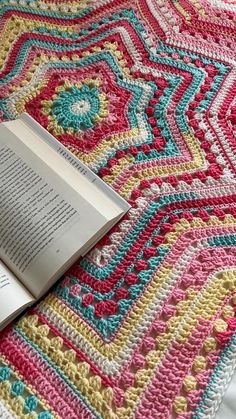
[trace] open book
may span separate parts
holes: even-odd
[[[129,204],[109,187],[43,128],[27,114],[23,114],[18,120],[0,123],[0,283],[0,330],[27,306],[33,303],[45,293],[54,283],[79,257],[84,255],[123,215],[129,208]]]

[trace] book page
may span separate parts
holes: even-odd
[[[32,129],[20,119],[19,119],[5,123],[6,125],[20,140],[22,144],[28,147],[32,151],[45,163],[54,170],[57,175],[63,178],[70,186],[73,189],[77,192],[108,220],[115,218],[123,213],[123,208],[115,202],[113,198],[111,199],[109,195],[103,191],[99,190],[93,182],[89,182],[83,174],[71,165],[71,163],[67,160],[54,149]]]
[[[111,201],[109,208],[112,202],[114,203],[123,210],[124,213],[128,211],[131,207],[129,203],[116,192],[112,188],[111,186],[106,183],[87,166],[74,154],[69,150],[27,113],[23,113],[18,119],[17,121],[11,121],[10,124],[17,124],[17,129],[20,133],[23,127],[29,131],[40,137],[40,139],[53,148],[56,152],[70,163],[70,165],[74,167],[86,181],[93,184],[93,192],[95,188],[100,192],[101,196],[100,201],[108,197]],[[125,215],[122,212],[121,216]],[[9,121],[8,124],[9,127]]]
[[[38,298],[49,282],[59,272],[70,262],[71,263],[80,255],[79,251],[107,222],[103,216],[81,196],[51,168],[35,154],[15,135],[5,127],[1,125],[0,148],[0,209],[1,213],[0,234],[0,257],[22,282],[34,297]],[[62,159],[61,171],[67,167],[68,163]]]
[[[13,317],[20,311],[25,307],[29,305],[34,301],[33,297],[23,286],[6,266],[0,260],[0,331],[3,324],[8,323],[9,317]]]

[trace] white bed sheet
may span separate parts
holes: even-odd
[[[235,373],[223,398],[222,402],[216,415],[216,419],[236,419],[236,373]]]

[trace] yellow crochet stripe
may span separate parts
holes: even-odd
[[[10,412],[13,417],[16,415],[14,414],[18,414],[18,410],[20,413],[22,409],[21,408],[20,403],[17,404],[12,403],[13,400],[12,399],[10,396],[10,383],[8,382],[1,382],[0,380],[0,400],[4,405],[9,412]],[[1,356],[0,358],[0,362],[3,362],[3,358]],[[13,409],[11,405],[13,404]]]
[[[123,196],[127,197],[134,188],[138,186],[140,180],[150,178],[157,176],[167,176],[171,174],[180,174],[187,171],[197,170],[203,167],[205,160],[198,143],[192,134],[188,133],[184,134],[184,138],[189,148],[190,152],[194,157],[194,161],[168,166],[159,166],[155,168],[150,168],[142,170],[129,178],[125,185],[121,188],[120,192]],[[78,152],[77,156],[89,165],[94,161],[98,161],[99,157],[105,153],[106,149],[111,149],[115,144],[121,146],[122,142],[139,134],[139,129],[132,129],[127,133],[123,133],[116,135],[112,135],[108,140],[104,140],[97,148],[86,156],[85,156]],[[104,41],[104,47],[106,50],[110,50],[117,60],[126,77],[128,76],[128,68],[121,52],[117,50],[117,44]],[[25,28],[31,31],[33,27],[36,28],[42,25],[38,23],[26,21],[23,19],[18,19],[17,22],[19,25],[18,33],[23,33]],[[128,163],[127,165],[122,165],[111,169],[112,175],[104,177],[104,179],[107,183],[112,184],[124,167],[128,167]],[[25,110],[23,105],[29,100],[29,96],[25,94],[24,99],[20,98],[18,103],[16,100],[16,108],[17,112],[21,113]],[[49,60],[57,61],[56,55],[50,58],[42,54],[37,63],[37,67]],[[32,76],[32,67],[29,71],[30,75],[26,75],[22,85],[26,84],[28,79],[29,81]],[[86,56],[94,53],[98,53],[102,48],[94,47],[92,52],[86,52]],[[72,31],[71,27],[62,26],[61,28]],[[38,86],[34,93],[30,93],[33,97],[39,89]],[[57,131],[57,127],[55,127],[56,132],[53,133],[60,135],[61,133]],[[36,62],[33,65],[34,71],[36,68]],[[0,61],[5,59],[0,55]],[[71,60],[66,57],[63,58],[67,61]],[[50,25],[53,28],[58,26],[56,25]],[[130,158],[131,162],[133,162],[134,158]],[[71,61],[75,59],[72,56]]]
[[[68,147],[75,155],[87,165],[91,165],[94,161],[98,161],[106,154],[106,150],[108,151],[115,148],[119,149],[128,142],[130,138],[133,138],[139,135],[139,131],[136,127],[129,130],[129,131],[112,135],[108,138],[103,141],[90,153],[86,155],[80,152],[72,147]],[[46,82],[42,81],[36,86],[38,87],[33,86],[30,94],[26,93],[23,97],[15,101],[15,107],[18,114],[24,113],[25,109],[25,104],[31,99],[40,93]],[[113,171],[113,175],[112,178],[106,177],[106,182],[110,184],[114,177],[114,173],[122,173],[125,168],[130,166],[134,161],[134,157],[130,155],[130,156],[120,160],[119,163]],[[43,55],[34,60],[33,65],[33,71],[47,60],[46,55]],[[21,82],[21,86],[24,86],[33,76],[32,66],[29,72],[25,79],[29,80]],[[18,91],[21,89],[20,85],[12,88],[13,91]],[[55,61],[55,56],[50,58],[50,61]],[[54,134],[60,135],[60,132]]]
[[[101,157],[105,155],[107,151],[117,149],[122,146],[122,143],[127,142],[127,140],[136,136],[140,133],[136,127],[132,129],[123,133],[111,135],[108,139],[106,139],[99,144],[92,152],[87,155],[81,153],[74,148],[70,147],[69,148],[75,155],[87,165],[91,165],[95,161],[99,161]],[[128,156],[123,159],[120,159],[119,164],[114,169],[117,170],[117,174],[121,173],[124,169],[129,167],[134,161],[134,156]],[[104,178],[107,183],[111,184],[113,180],[113,176],[111,177],[107,176]]]
[[[235,288],[236,288],[236,269],[226,272],[220,272],[211,278],[201,295],[196,294],[196,297],[191,306],[189,312],[186,312],[186,316],[182,316],[182,326],[175,325],[175,334],[171,336],[168,342],[169,346],[173,340],[174,341],[186,342],[191,334],[194,327],[197,323],[198,319],[202,319],[210,320],[217,312],[219,307],[227,296],[231,294],[232,290],[231,286]],[[129,407],[118,408],[116,412],[117,417],[121,419],[125,419],[133,416],[136,405],[140,401],[140,397],[150,379],[154,374],[161,357],[161,351],[158,349],[147,356],[147,366],[142,370],[138,371],[135,382],[136,386],[127,390],[126,394],[127,406],[129,400],[132,400],[132,405]],[[196,356],[194,366],[197,372],[205,368],[203,360]],[[168,346],[166,345],[164,350],[168,351]],[[232,286],[225,285],[228,283]],[[178,404],[174,409],[178,408]],[[159,346],[159,339],[158,341],[158,348]],[[183,322],[187,319],[186,323]]]
[[[230,290],[225,288],[222,291],[219,286],[218,282],[222,284],[222,278],[217,281],[214,289],[213,286],[213,291],[206,289],[205,292],[206,308],[204,304],[199,307],[196,303],[196,308],[190,314],[188,323],[187,330],[184,328],[180,328],[177,338],[181,341],[185,341],[191,333],[192,330],[195,326],[197,318],[202,317],[208,318],[213,315],[214,310],[216,311],[219,304],[219,300],[217,292],[219,292],[219,297],[224,299],[226,294],[230,292]],[[156,366],[161,356],[163,351],[167,348],[168,344],[172,339],[172,334],[174,330],[177,330],[178,326],[183,320],[190,307],[191,311],[192,304],[192,300],[197,294],[189,288],[189,299],[190,300],[178,303],[177,307],[179,311],[179,317],[174,318],[169,321],[169,331],[161,336],[158,337],[158,351],[154,351],[148,355],[147,360],[150,365]],[[58,301],[58,311],[62,310],[62,317],[65,323],[65,318],[68,322],[68,315],[69,309],[64,307]],[[201,228],[205,226],[205,223],[200,219],[195,219],[191,224]],[[186,231],[186,220],[183,220],[182,227],[180,221],[178,231]],[[142,383],[144,378],[141,374],[147,374],[147,371],[143,372],[139,372],[138,379]],[[227,219],[222,223],[230,222],[235,224],[235,220],[231,217],[224,217]],[[217,297],[208,308],[209,299],[213,295],[217,296]],[[207,223],[209,225],[216,225],[215,217],[211,217],[214,219]],[[78,328],[78,323],[73,325],[78,332],[82,332]],[[126,417],[127,411],[125,413],[121,411],[121,417]],[[143,311],[141,306],[138,314],[142,315]],[[137,388],[131,391],[137,393]],[[39,336],[42,336],[42,331],[40,330]],[[169,276],[169,271],[164,280]],[[132,399],[135,396],[132,392]],[[55,306],[53,303],[53,307],[55,311]],[[202,306],[206,310],[202,310]],[[124,329],[121,333],[125,333]],[[130,327],[127,328],[130,332]],[[89,336],[89,341],[92,343]],[[137,394],[137,401],[139,396]],[[85,334],[88,336],[87,331]],[[81,328],[84,328],[83,324]],[[139,394],[142,391],[141,388]],[[27,335],[31,338],[33,337]]]
[[[2,66],[8,56],[11,47],[14,41],[24,33],[29,32],[36,30],[44,24],[48,29],[57,29],[62,32],[64,31],[71,35],[74,31],[78,32],[79,24],[73,25],[66,25],[50,23],[49,24],[47,20],[43,21],[43,15],[40,20],[30,20],[26,18],[18,16],[13,14],[7,21],[1,33],[0,42],[5,47],[0,50],[0,65]],[[105,49],[113,50],[114,54],[116,58],[120,63],[120,67],[124,69],[124,73],[128,78],[130,75],[130,71],[126,64],[127,64],[123,57],[122,53],[120,51],[116,51],[117,49],[117,44],[115,43],[113,44],[109,42],[105,41]],[[87,56],[91,54],[90,52],[86,51],[83,55]],[[98,52],[98,47],[94,47],[93,50]],[[64,5],[68,6],[68,2],[65,2]],[[116,44],[116,48],[110,46]],[[62,5],[58,5],[59,8],[64,6]],[[67,56],[65,60],[70,60]],[[86,0],[84,3],[86,7]],[[76,1],[75,5],[78,5]]]
[[[51,294],[41,303],[41,307],[50,307],[62,319],[65,324],[69,324],[74,330],[76,333],[81,335],[92,344],[94,348],[108,359],[111,360],[116,356],[118,351],[124,346],[129,336],[136,327],[138,320],[145,311],[146,306],[153,296],[151,292],[148,291],[136,305],[136,309],[131,315],[125,324],[126,326],[122,327],[119,333],[119,339],[115,338],[113,342],[107,343],[102,342],[97,334],[84,322],[82,320],[75,317],[73,311],[55,296]],[[160,288],[171,272],[166,265],[164,268],[161,268],[158,274],[158,281],[152,281],[156,282],[155,291]]]
[[[118,149],[128,144],[129,139],[140,135],[139,128],[131,128],[130,130],[122,133],[112,135],[99,144],[94,150],[87,155],[73,149],[73,151],[79,159],[83,160],[85,164],[90,165],[92,162],[97,161],[103,156],[106,151],[114,148],[114,147]],[[77,61],[81,59],[81,55],[75,54],[70,58],[63,56],[59,60],[56,54],[48,57],[43,53],[38,57],[36,58],[26,74],[24,80],[17,86],[12,87],[12,91],[20,91],[21,87],[26,85],[32,78],[35,71],[47,62],[54,61],[52,62],[63,61]],[[43,87],[45,82],[40,82],[36,89],[34,85],[29,93],[24,92],[23,97],[15,100],[15,107],[18,114],[25,112],[25,104],[31,99],[37,95]],[[123,58],[123,56],[117,48],[117,44],[105,41],[103,45],[104,49],[112,52],[119,64],[120,68],[126,78],[129,77],[129,70],[126,66],[126,62]],[[115,173],[122,173],[123,168],[134,162],[134,158],[130,155],[126,160],[122,162],[120,167],[113,169],[113,174],[111,179],[106,179],[107,183],[111,183],[113,181]],[[83,56],[88,56],[102,51],[102,47],[94,47],[91,53],[87,51],[81,54]],[[60,135],[63,133],[59,129],[54,120],[53,133],[55,135]],[[104,103],[104,112],[106,111]],[[1,54],[0,59],[1,61]]]
[[[25,393],[29,393],[26,395],[36,395],[38,399],[38,411],[42,410],[49,411],[53,414],[53,418],[59,419],[58,415],[53,409],[51,405],[50,407],[44,399],[43,399],[42,395],[37,392],[35,388],[31,385],[27,385],[22,376],[18,371],[16,371],[8,361],[6,357],[1,355],[0,358],[0,364],[7,367],[11,368],[11,376],[10,380],[6,381],[0,381],[0,400],[4,400],[7,405],[8,410],[11,411],[13,416],[17,414],[17,418],[21,418],[32,419],[36,416],[34,412],[27,414],[24,410],[24,402],[25,398],[21,396],[12,397],[11,392],[11,385],[13,381],[18,380],[24,382],[24,387],[25,389],[24,394],[26,398]]]
[[[187,21],[190,21],[191,19],[191,15],[188,13],[187,12],[181,5],[179,2],[175,2],[175,4],[174,4],[176,8],[179,12],[180,14],[184,16]]]
[[[118,163],[113,170],[113,173],[116,173],[116,177],[111,176],[105,176],[104,181],[108,184],[113,186],[118,192],[119,188],[119,182],[122,181],[122,176],[126,170],[130,168],[134,161],[134,157],[130,155],[121,159],[120,159]],[[89,155],[83,155],[74,148],[69,146],[68,149],[87,165],[91,164]],[[133,137],[136,133],[137,129],[134,129],[127,133],[122,134],[122,141],[126,136],[126,138]],[[119,194],[125,198],[128,198],[129,192],[123,188],[122,192],[119,190]],[[103,145],[105,144],[105,140],[103,143],[98,146],[96,150],[100,151],[101,156],[104,155]],[[117,140],[115,140],[116,135],[111,137],[111,144],[116,141],[120,141],[120,135],[117,135]],[[109,143],[109,149],[112,148]]]
[[[203,370],[207,369],[207,364],[206,360],[204,356],[199,355],[194,358],[193,364],[192,375],[186,375],[183,381],[183,385],[182,385],[184,392],[188,393],[196,389],[197,385],[197,380],[194,375]],[[220,318],[222,317],[226,319],[234,316],[234,311],[232,305],[229,305],[229,301],[227,301],[227,305],[223,306],[222,311],[217,313],[218,320],[214,321],[214,331],[221,332],[227,330],[228,326],[226,322]],[[213,337],[209,336],[204,340],[202,349],[204,354],[207,354],[217,349],[217,340]],[[175,398],[174,408],[176,413],[183,413],[183,405],[179,402],[180,396]]]
[[[147,365],[144,370],[137,371],[135,388],[129,388],[126,393],[127,402],[132,399],[132,407],[118,409],[116,413],[117,417],[124,419],[130,417],[135,407],[135,403],[138,402],[146,384],[153,374],[163,354],[168,348],[172,341],[186,342],[197,324],[198,319],[212,320],[224,300],[232,291],[232,287],[236,287],[236,270],[232,270],[227,272],[220,272],[211,277],[207,285],[201,294],[194,291],[189,293],[190,298],[177,304],[177,315],[172,322],[169,322],[168,332],[157,337],[158,349],[150,352],[147,356]],[[75,362],[75,352],[70,350],[63,352],[58,348],[54,348],[53,340],[47,337],[49,329],[46,325],[36,326],[37,318],[33,316],[28,316],[19,321],[19,325],[29,339],[36,343],[41,350],[62,370],[75,385],[80,381],[80,390],[88,397],[94,408],[99,409],[100,399],[89,396],[99,391],[103,398],[107,404],[99,411],[104,414],[109,418],[111,398],[111,392],[103,394],[99,377],[93,377],[93,380],[88,377],[89,369],[89,365],[85,367],[84,363]],[[201,370],[203,365],[200,359],[197,359],[195,363],[197,368]],[[85,379],[87,386],[82,385]]]
[[[192,134],[183,134],[185,141],[188,145],[190,151],[194,157],[194,160],[190,162],[173,165],[163,166],[159,165],[158,167],[141,170],[142,164],[135,164],[135,170],[132,170],[132,166],[128,167],[128,164],[126,167],[130,169],[131,176],[128,180],[122,187],[119,192],[124,196],[128,197],[133,189],[135,189],[139,184],[141,180],[145,179],[149,179],[157,176],[162,177],[170,175],[179,174],[200,169],[202,169],[205,163],[205,160],[202,153],[198,143]],[[112,174],[104,177],[103,179],[106,183],[113,184],[113,182],[117,181],[117,177],[122,173],[116,166],[111,169]],[[95,151],[87,156],[86,157],[86,162],[84,157],[81,153],[77,153],[77,156],[85,161],[88,165],[92,162],[97,160],[98,156],[96,148]],[[139,134],[133,130],[127,138],[134,136]],[[131,162],[134,162],[136,159],[132,158]],[[102,148],[102,153],[104,153],[105,148]],[[103,147],[104,141],[99,148]],[[111,146],[112,142],[108,145]]]
[[[178,413],[178,415],[187,411],[187,401],[186,397],[182,396],[178,396],[174,399],[173,406],[174,410],[177,415]]]
[[[43,9],[44,11],[46,7],[48,9],[46,10],[59,11],[63,11],[63,14],[71,14],[71,7],[76,7],[76,5],[78,9],[83,9],[89,7],[91,0],[86,0],[66,1],[62,2],[58,4],[53,1],[49,2],[41,1],[43,0],[38,0],[37,2],[36,0],[37,8],[39,9]]]
[[[111,388],[104,387],[99,376],[93,374],[90,370],[90,365],[86,362],[79,362],[75,352],[69,349],[61,351],[62,344],[62,340],[57,337],[52,338],[48,337],[49,331],[49,327],[46,325],[37,325],[37,316],[25,316],[19,321],[18,326],[31,341],[35,343],[42,352],[49,357],[56,367],[60,369],[63,373],[77,389],[78,391],[82,393],[91,404],[104,418],[109,419],[114,417],[111,407],[113,392]]]
[[[19,92],[23,86],[28,85],[34,75],[35,71],[47,62],[53,62],[57,61],[57,57],[54,55],[47,57],[43,52],[40,56],[34,57],[29,69],[26,73],[24,79],[19,82],[19,84],[13,84],[10,89],[11,92]],[[18,99],[15,100],[15,108],[19,114],[25,111],[25,104],[39,94],[43,88],[47,84],[47,80],[42,79],[38,83],[36,87],[35,82],[31,87],[30,92],[24,92],[24,95]]]
[[[40,27],[44,24],[47,28],[52,29],[57,29],[61,31],[65,31],[69,34],[71,34],[76,30],[76,26],[56,24],[48,23],[47,21],[43,22],[43,15],[40,20],[31,20],[21,17],[14,15],[12,15],[5,24],[4,28],[1,33],[0,42],[1,45],[4,45],[4,48],[1,48],[0,53],[0,66],[2,66],[7,58],[11,47],[14,41],[24,33],[27,32],[32,32]]]
[[[197,0],[192,0],[191,2],[193,6],[197,9],[198,12],[201,16],[206,17],[206,13],[207,14],[205,10],[204,9],[204,5],[200,2]]]
[[[42,306],[51,307],[55,313],[71,326],[74,330],[85,338],[89,336],[88,341],[94,346],[96,350],[110,360],[112,360],[125,345],[127,340],[136,328],[140,320],[147,310],[154,297],[167,281],[172,272],[170,266],[165,261],[158,272],[158,276],[153,278],[153,279],[130,314],[125,321],[112,343],[106,344],[88,327],[86,323],[76,317],[71,309],[65,305],[58,299],[55,296],[51,295],[42,303]],[[166,236],[167,246],[173,246],[182,233],[187,233],[189,230],[223,225],[236,226],[236,221],[232,216],[228,215],[221,222],[215,217],[211,217],[209,221],[205,223],[201,218],[196,218],[189,222],[185,219],[180,220],[175,226],[175,232],[170,233]]]
[[[194,376],[199,372],[207,369],[207,364],[205,356],[197,355],[193,362],[192,375],[186,375],[182,383],[182,392],[187,393],[197,389],[198,385],[198,381]],[[228,326],[226,322],[220,318],[222,317],[226,319],[234,316],[234,311],[232,305],[229,305],[230,297],[226,305],[223,306],[222,311],[217,311],[218,320],[214,321],[214,331],[222,331],[227,330]],[[202,348],[203,354],[206,355],[212,351],[216,350],[218,345],[217,341],[214,337],[210,336],[204,340]],[[182,396],[177,396],[174,401],[173,405],[175,413],[179,414],[187,411],[187,399]]]
[[[38,95],[47,82],[44,80],[43,80],[38,83],[37,87],[35,86],[33,90],[31,90],[30,94],[27,94],[27,101],[31,100]],[[25,102],[26,104],[25,96],[23,96],[17,101],[16,102],[15,107],[18,114],[19,115],[24,112],[25,112]],[[24,81],[20,82],[21,86],[22,86],[26,84],[31,80],[29,79]],[[21,87],[19,86],[14,87],[16,88],[12,88],[12,90],[17,91],[21,89]]]
[[[133,189],[135,189],[139,184],[140,180],[153,178],[154,177],[165,177],[171,175],[175,175],[190,172],[196,170],[202,169],[205,165],[205,160],[204,155],[201,151],[200,147],[193,135],[189,133],[183,134],[185,143],[188,145],[190,152],[193,157],[193,161],[189,162],[177,164],[172,164],[165,166],[161,166],[161,159],[159,166],[142,170],[142,164],[136,164],[135,169],[139,168],[138,175],[132,176],[132,170],[130,170],[131,175],[129,179],[120,191],[124,195],[129,195]],[[104,177],[105,182],[107,177]]]
[[[14,412],[11,405],[12,399],[9,393],[10,390],[6,382],[2,382],[4,383],[0,383],[0,403],[3,404],[3,405],[12,416],[14,419],[16,416],[16,414],[19,418],[23,416],[20,416],[22,409],[19,402],[13,407],[15,407],[15,411]],[[1,415],[1,418],[4,419],[4,416]]]
[[[51,0],[51,2],[39,0],[34,0],[34,2],[28,4],[28,10],[49,10],[56,11],[60,12],[61,11],[65,14],[71,14],[71,8],[75,8],[80,10],[89,7],[91,0],[85,0],[67,1],[61,2],[58,4]],[[9,6],[9,1],[6,1],[2,3],[2,7],[7,6]],[[20,2],[20,1],[15,0],[15,3]]]

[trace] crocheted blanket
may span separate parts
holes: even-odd
[[[132,208],[122,221],[83,259],[77,262],[42,301],[3,332],[0,341],[0,417],[5,419],[20,418],[106,419],[151,418],[206,419],[214,416],[236,363],[236,203],[235,169],[236,85],[235,53],[236,7],[233,1],[228,0],[0,0],[1,26],[0,63],[2,67],[0,79],[0,98],[1,120],[9,120],[26,111],[132,204]]]

